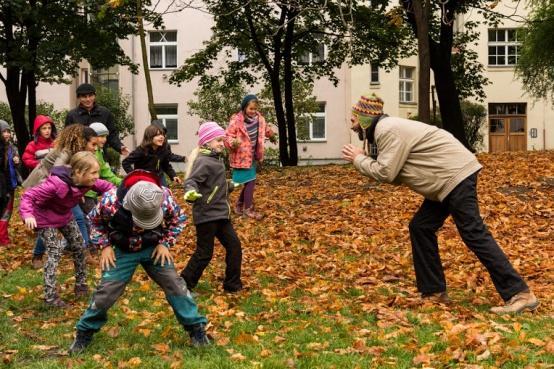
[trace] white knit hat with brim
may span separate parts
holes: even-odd
[[[147,181],[139,181],[129,189],[123,200],[123,208],[131,212],[134,224],[143,229],[154,229],[162,223],[163,219],[163,212],[162,208],[163,196],[163,190],[155,184]]]

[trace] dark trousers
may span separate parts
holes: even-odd
[[[443,202],[438,202],[425,199],[423,203],[411,221],[409,227],[418,292],[423,294],[441,292],[446,291],[446,283],[439,253],[436,233],[442,226],[447,217],[451,214],[462,239],[467,247],[472,251],[486,268],[499,294],[506,301],[516,294],[529,289],[521,277],[515,270],[484,224],[479,211],[477,196],[477,172],[465,179],[447,196]]]
[[[197,245],[195,251],[181,275],[190,289],[195,288],[199,280],[212,258],[214,249],[214,241],[216,236],[226,250],[226,255],[225,259],[226,265],[225,278],[223,284],[224,290],[232,292],[242,289],[241,274],[242,251],[240,241],[234,230],[230,220],[226,219],[203,223],[196,225],[197,239]]]

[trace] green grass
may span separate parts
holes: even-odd
[[[42,273],[22,267],[2,277],[0,287],[3,298],[0,313],[0,343],[5,368],[64,368],[69,367],[90,368],[115,367],[171,368],[172,363],[182,363],[187,368],[391,368],[414,368],[413,360],[420,348],[430,345],[429,354],[439,356],[447,351],[449,345],[441,339],[442,326],[436,322],[427,322],[425,318],[433,314],[417,311],[408,312],[402,326],[393,324],[387,327],[379,327],[376,313],[362,311],[354,304],[346,304],[336,311],[316,309],[302,302],[315,297],[303,288],[294,288],[288,297],[269,302],[262,293],[256,291],[240,296],[227,296],[214,291],[206,282],[200,283],[198,300],[203,311],[217,299],[223,299],[235,313],[221,319],[215,329],[218,341],[223,344],[203,349],[190,348],[187,335],[177,324],[162,294],[153,283],[150,289],[141,288],[136,279],[144,280],[144,272],[139,268],[126,293],[110,311],[108,324],[97,334],[88,350],[78,357],[68,357],[66,350],[72,340],[74,324],[86,306],[86,301],[74,301],[71,295],[72,287],[69,270],[58,278],[64,288],[61,296],[72,303],[72,308],[64,311],[44,308],[40,298],[42,291]],[[551,338],[553,322],[549,317],[518,319],[521,331],[502,332],[502,339],[513,346],[510,358],[502,363],[502,368],[519,368],[530,363],[534,365],[554,363],[552,355],[522,339],[521,334],[546,341]],[[340,301],[354,301],[364,292],[357,288],[350,288],[335,297]],[[494,367],[495,357],[479,362],[470,349],[465,362]],[[162,343],[169,344],[169,352],[159,352],[154,345]],[[270,286],[273,280],[267,276],[260,281],[261,285]],[[509,325],[514,322],[498,318],[496,323]],[[357,347],[356,340],[364,342],[360,351],[352,350]],[[140,358],[140,362],[133,366],[133,358]],[[396,334],[399,329],[408,329],[405,333]],[[451,361],[449,367],[457,367],[458,363]],[[149,335],[145,335],[141,328],[149,329]],[[380,348],[376,355],[371,349]]]

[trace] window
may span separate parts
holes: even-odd
[[[488,64],[492,66],[512,66],[517,64],[519,56],[521,42],[520,39],[520,35],[517,29],[489,29],[488,34]]]
[[[237,49],[237,61],[241,63],[246,61],[247,57],[246,53],[242,51],[239,49]]]
[[[414,84],[414,79],[415,67],[408,67],[400,66],[399,96],[400,103],[411,103],[415,101],[413,88]]]
[[[489,103],[489,115],[526,115],[526,103]]]
[[[325,54],[325,44],[320,43],[317,49],[317,53],[311,52],[305,52],[300,58],[300,63],[302,64],[306,64],[310,65],[315,63],[319,63],[325,60],[326,55]]]
[[[322,141],[326,140],[326,125],[325,121],[326,113],[325,114],[326,102],[318,102],[318,109],[315,113],[309,114],[303,117],[299,117],[297,124],[297,135],[299,140],[304,141]]]
[[[377,63],[376,62],[372,62],[370,66],[370,84],[375,85],[380,83],[379,78],[379,68]]]
[[[176,104],[174,105],[156,105],[155,108],[157,117],[162,121],[167,130],[167,138],[169,143],[178,143],[178,105]]]
[[[97,86],[99,85],[105,87],[109,89],[115,93],[119,93],[119,76],[118,65],[107,68],[103,68],[92,70],[91,75],[92,84]]]
[[[150,55],[150,68],[152,69],[177,68],[177,31],[164,31],[162,32],[149,32],[150,48],[149,47]]]
[[[81,68],[81,83],[89,83],[89,72],[87,68],[83,68],[82,70]]]

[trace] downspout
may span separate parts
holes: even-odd
[[[544,100],[544,104],[542,106],[542,149],[546,151],[546,104],[548,104],[548,102],[545,98]]]
[[[135,84],[135,80],[136,76],[134,72],[131,75],[131,84],[132,106],[132,113],[133,121],[136,122],[136,102]],[[131,35],[131,50],[132,58],[131,58],[134,63],[135,59],[135,35]],[[137,138],[136,131],[133,135],[133,148],[134,150],[137,146]],[[136,123],[135,124],[135,129],[136,127]]]

